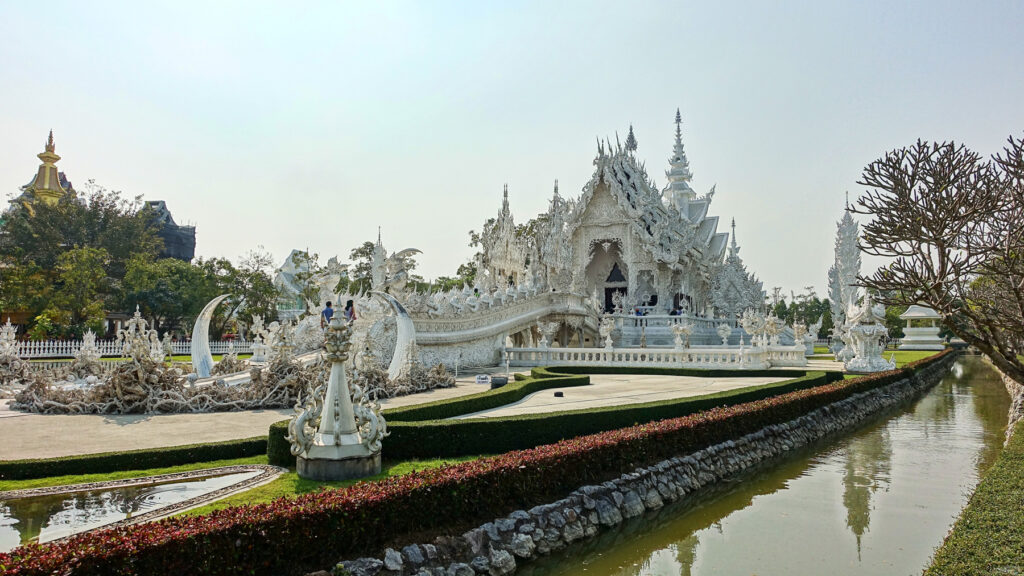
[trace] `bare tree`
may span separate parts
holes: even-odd
[[[891,262],[871,275],[859,277],[860,285],[877,290],[880,301],[892,305],[924,305],[940,312],[949,330],[990,357],[996,366],[1017,382],[1024,383],[1024,364],[1020,355],[1024,350],[1024,141],[1010,137],[1003,152],[987,159],[961,145],[920,141],[908,148],[891,151],[865,168],[859,183],[869,189],[857,202],[852,211],[874,217],[862,229],[862,249],[867,253],[891,258]]]

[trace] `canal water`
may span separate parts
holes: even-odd
[[[248,479],[260,474],[257,470],[157,484],[40,496],[0,501],[0,551],[9,551],[23,544],[33,541],[45,542],[89,530],[206,494]]]
[[[913,405],[883,416],[851,435],[809,448],[771,466],[761,468],[699,499],[676,504],[623,525],[620,529],[537,562],[522,573],[536,576],[625,575],[918,575],[927,564],[978,483],[980,474],[989,467],[1001,450],[1010,402],[998,375],[978,357],[962,357],[943,380]]]

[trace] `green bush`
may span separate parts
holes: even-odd
[[[715,407],[740,404],[822,385],[841,379],[841,374],[834,372],[812,372],[798,378],[770,384],[759,385],[698,396],[637,404],[505,417],[456,420],[389,421],[390,436],[385,440],[385,453],[388,458],[429,458],[479,454],[495,454],[557,442],[563,439],[688,415]],[[550,382],[561,382],[561,378],[551,378]]]
[[[269,449],[266,436],[225,442],[187,445],[170,447],[94,454],[56,458],[0,461],[0,480],[19,480],[57,476],[104,473],[119,471],[167,467],[200,462],[240,458],[264,454]]]
[[[529,379],[475,395],[385,411],[390,435],[385,441],[384,456],[389,459],[431,458],[483,454],[494,454],[556,442],[563,439],[670,418],[675,418],[719,406],[730,406],[826,384],[843,378],[839,372],[771,371],[707,371],[683,369],[593,369],[586,367],[571,367],[573,371],[589,371],[605,373],[634,373],[720,377],[755,376],[795,376],[791,380],[692,397],[637,404],[497,418],[454,420],[448,418],[506,405],[540,390],[590,384],[586,374],[567,375],[561,372],[570,368],[534,368]],[[270,425],[267,456],[271,463],[282,466],[295,466],[287,440],[287,420]]]
[[[570,375],[556,374],[540,376],[535,375],[531,378],[510,383],[504,386],[475,394],[405,407],[384,410],[383,414],[389,423],[393,421],[408,422],[445,419],[499,407],[518,401],[533,393],[552,388],[590,385],[589,377],[585,375]]]
[[[290,420],[283,420],[270,425],[267,441],[267,449],[268,463],[274,465],[285,467],[295,467],[295,456],[290,453],[290,442],[286,440],[288,433],[288,425]]]

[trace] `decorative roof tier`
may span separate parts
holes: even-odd
[[[52,129],[44,146],[44,151],[36,156],[43,162],[38,169],[37,173],[31,182],[22,187],[23,194],[11,202],[30,202],[34,200],[40,200],[51,205],[55,204],[61,199],[69,196],[74,197],[75,192],[72,186],[63,173],[59,172],[55,164],[62,158],[55,153],[55,145]]]
[[[942,316],[934,310],[930,308],[918,305],[911,305],[904,313],[900,315],[900,319],[942,319]]]

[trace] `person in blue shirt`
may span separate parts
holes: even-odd
[[[320,323],[323,330],[330,322],[333,316],[334,312],[332,307],[332,303],[328,300],[324,309],[321,313]]]

